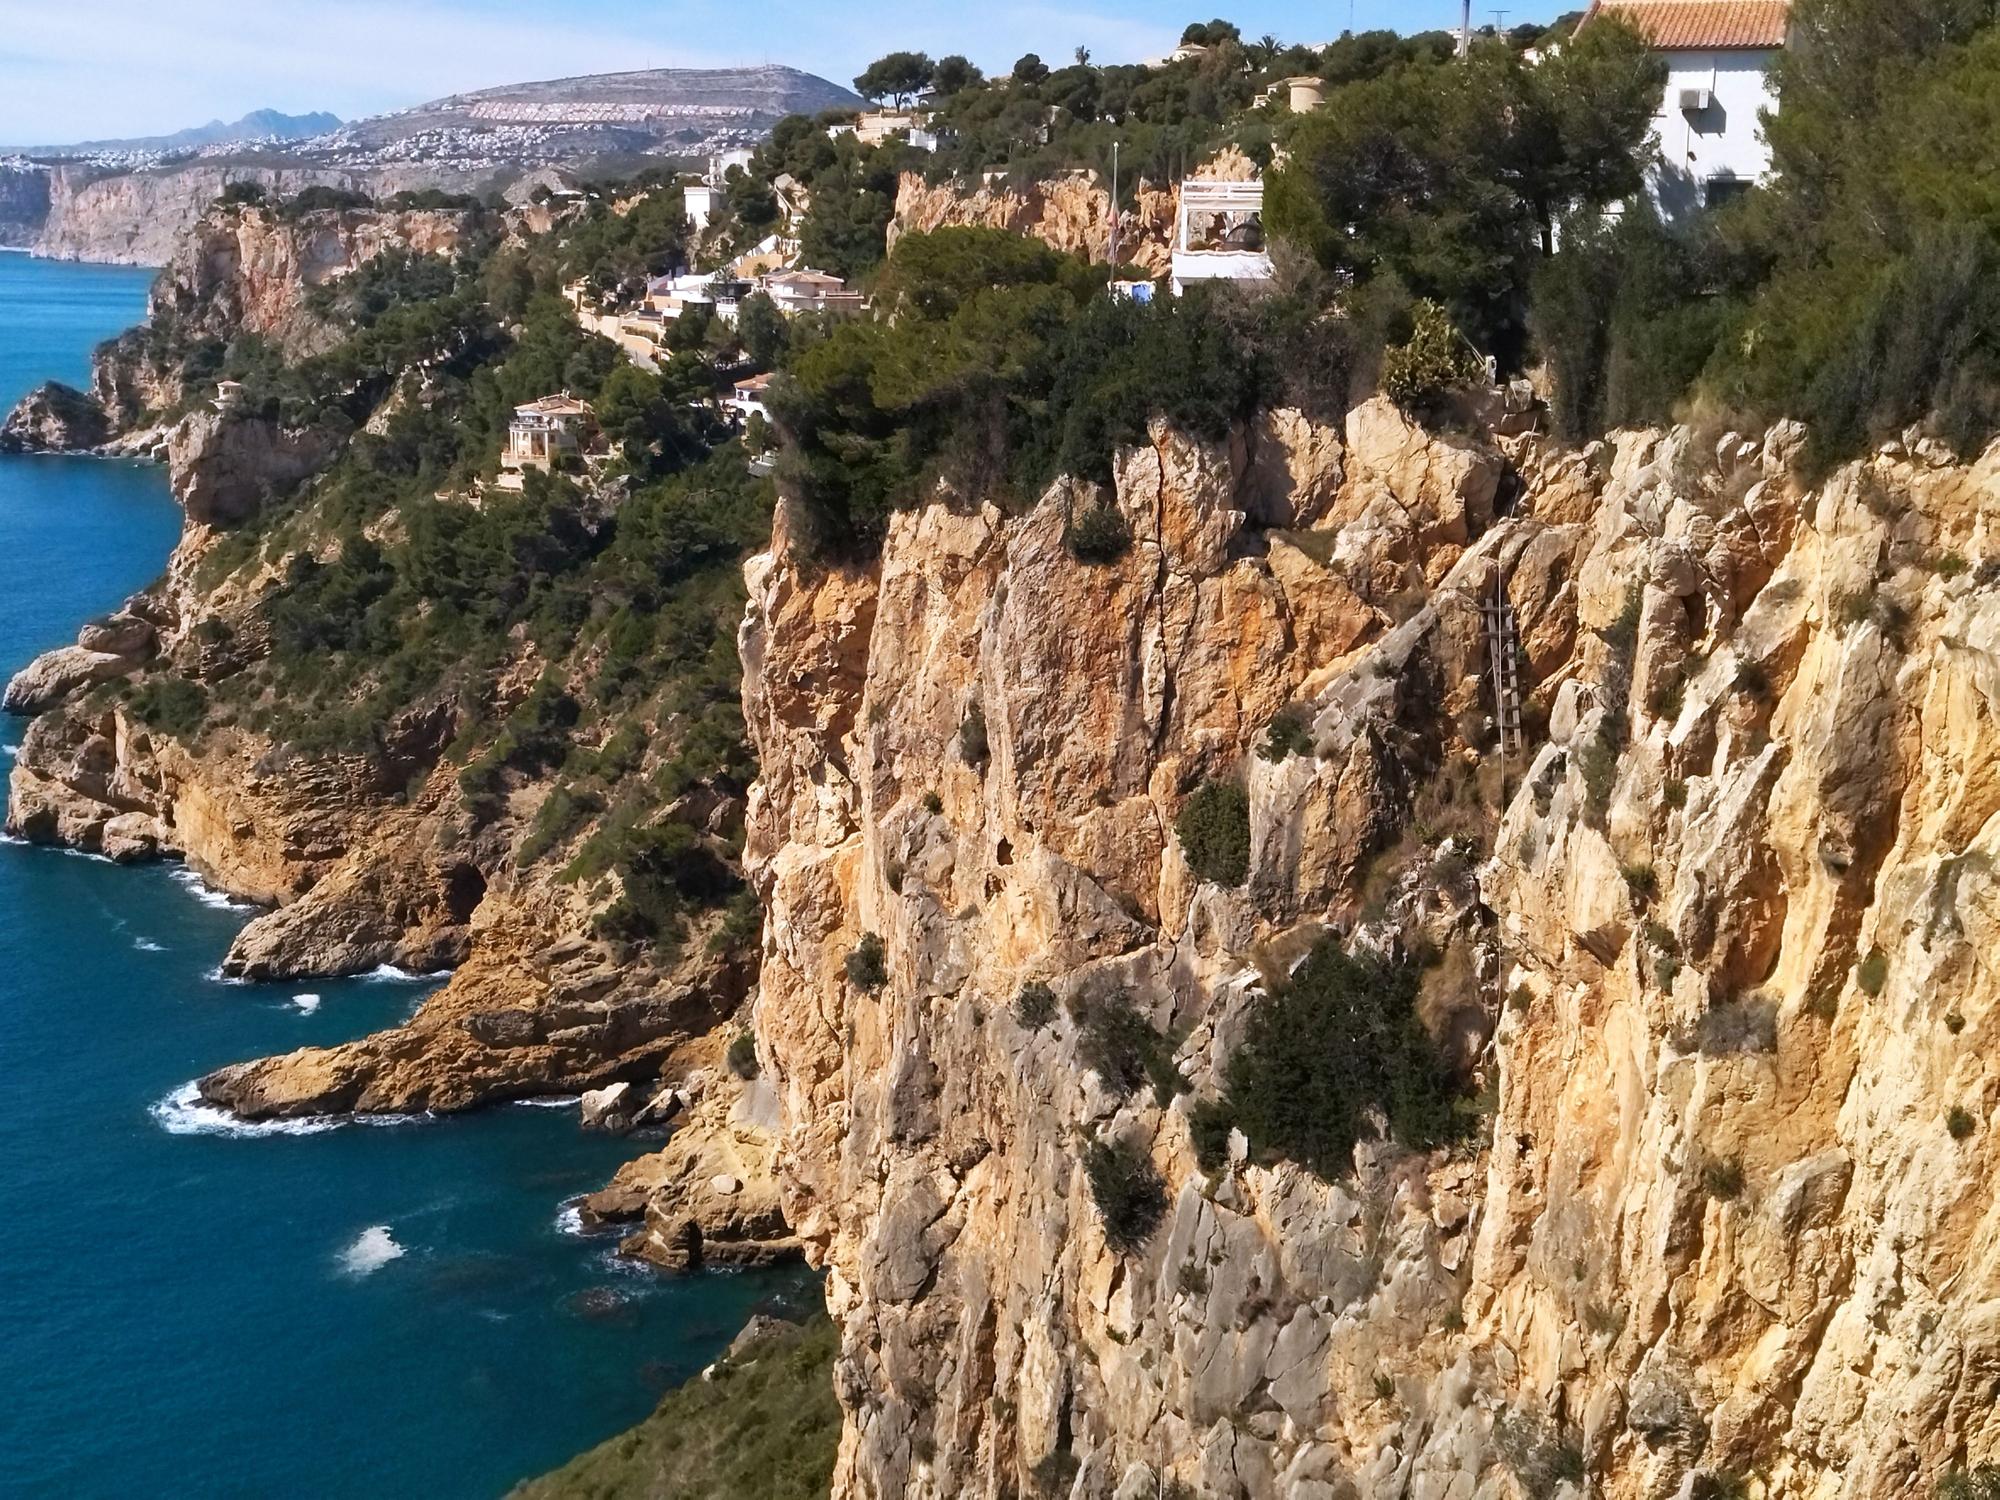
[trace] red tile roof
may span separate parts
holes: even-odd
[[[1784,45],[1791,0],[1593,0],[1590,16],[1612,12],[1629,21],[1649,39],[1660,50],[1759,49]]]

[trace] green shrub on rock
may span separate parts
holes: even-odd
[[[207,690],[198,683],[182,677],[159,677],[147,681],[132,692],[127,704],[134,716],[151,728],[180,739],[197,739],[206,722],[209,704]]]
[[[1164,1107],[1175,1095],[1189,1091],[1187,1082],[1174,1063],[1171,1046],[1138,1011],[1129,996],[1121,993],[1077,1003],[1076,1014],[1079,1027],[1078,1055],[1083,1064],[1100,1077],[1108,1091],[1122,1101],[1150,1079],[1156,1101]]]
[[[1121,1253],[1132,1253],[1142,1248],[1158,1226],[1167,1208],[1164,1184],[1147,1156],[1129,1142],[1096,1140],[1087,1147],[1083,1163],[1092,1196],[1102,1218],[1107,1245]]]
[[[1025,1030],[1040,1030],[1053,1019],[1056,1011],[1055,994],[1047,984],[1032,981],[1021,988],[1014,1003],[1014,1014],[1017,1021]]]
[[[1298,1162],[1330,1181],[1350,1172],[1355,1144],[1376,1133],[1375,1117],[1385,1118],[1394,1140],[1420,1150],[1445,1141],[1458,1128],[1451,1104],[1455,1091],[1436,1048],[1415,1012],[1421,973],[1416,965],[1348,955],[1331,938],[1320,943],[1279,990],[1262,1000],[1249,1016],[1243,1045],[1224,1066],[1227,1111],[1255,1149]]]
[[[1246,790],[1235,782],[1211,781],[1200,786],[1183,809],[1175,826],[1189,866],[1199,878],[1228,888],[1240,885],[1248,875],[1250,851],[1249,805]]]
[[[1485,368],[1474,350],[1452,321],[1446,309],[1432,300],[1422,299],[1413,308],[1413,329],[1408,342],[1385,349],[1381,367],[1382,390],[1405,411],[1430,407],[1451,392],[1484,378]]]
[[[1206,1172],[1219,1172],[1228,1162],[1228,1139],[1234,1123],[1226,1106],[1221,1101],[1205,1099],[1195,1103],[1188,1117],[1189,1130],[1198,1165]]]
[[[1065,539],[1070,552],[1078,561],[1091,565],[1107,565],[1124,556],[1131,546],[1132,536],[1129,524],[1118,510],[1110,505],[1094,505],[1083,510],[1071,520]]]
[[[846,957],[845,970],[848,981],[860,990],[872,992],[881,988],[887,982],[887,975],[884,944],[879,935],[871,932],[863,934],[856,946]]]

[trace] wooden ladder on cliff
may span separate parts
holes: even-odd
[[[1507,595],[1505,568],[1495,565],[1492,596],[1482,601],[1494,717],[1498,736],[1500,760],[1500,796],[1503,811],[1506,803],[1506,763],[1510,754],[1518,758],[1523,756],[1518,620]]]

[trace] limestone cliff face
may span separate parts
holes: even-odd
[[[1017,188],[1001,183],[969,190],[955,183],[930,184],[918,173],[901,175],[895,213],[888,232],[891,248],[900,236],[951,226],[972,226],[1002,229],[1038,238],[1058,250],[1101,262],[1108,258],[1111,222],[1110,194],[1092,172],[1076,172]],[[1123,212],[1120,223],[1121,258],[1142,265],[1150,274],[1164,274],[1170,264],[1178,193],[1141,183],[1134,209]]]
[[[50,194],[50,175],[47,169],[35,166],[0,166],[0,247],[25,248],[32,246],[39,237],[48,214]]]
[[[493,174],[474,175],[439,166],[357,170],[296,166],[260,166],[203,163],[136,172],[107,173],[99,168],[70,166],[48,169],[43,217],[33,249],[50,258],[148,266],[166,266],[224,188],[235,182],[255,183],[273,197],[288,197],[315,185],[387,197],[402,191],[436,187],[455,192],[476,190]]]
[[[324,210],[291,217],[261,206],[207,214],[176,241],[155,289],[152,314],[171,316],[191,331],[227,336],[249,331],[270,340],[288,361],[325,351],[338,335],[307,305],[313,290],[343,277],[389,250],[450,258],[469,235],[468,215],[456,211]]]
[[[969,188],[953,180],[932,185],[916,172],[901,175],[895,212],[887,234],[890,247],[904,234],[955,226],[987,227],[1035,237],[1057,250],[1101,262],[1109,259],[1112,212],[1109,185],[1086,169],[1015,187],[1004,180]],[[1158,187],[1141,179],[1134,192],[1134,206],[1118,214],[1119,256],[1156,279],[1170,270],[1179,202],[1179,186]],[[1229,147],[1196,170],[1195,176],[1245,182],[1259,176],[1256,166],[1239,151]]]
[[[339,339],[339,331],[311,307],[312,294],[389,251],[448,257],[456,253],[471,231],[468,215],[453,211],[323,210],[290,217],[258,206],[202,213],[175,238],[151,293],[147,322],[101,347],[94,362],[93,391],[117,430],[128,431],[198,392],[186,391],[180,361],[196,343],[253,334],[267,341],[281,358],[292,361],[326,351]]]
[[[788,1217],[829,1272],[846,1424],[839,1495],[1154,1494],[1163,1469],[1201,1494],[1347,1496],[1680,1495],[1755,1477],[1775,1497],[1921,1494],[1951,1465],[2000,1456],[1990,1240],[1996,996],[1982,960],[1993,893],[1992,566],[1979,566],[2000,492],[2000,450],[1972,466],[1895,450],[1808,488],[1792,474],[1795,430],[1752,439],[1632,432],[1583,456],[1437,440],[1373,403],[1335,433],[1281,412],[1223,451],[1165,432],[1119,460],[1115,498],[1136,539],[1120,563],[1087,568],[1062,548],[1065,485],[1020,517],[965,501],[896,517],[878,567],[819,572],[792,557],[783,510],[772,552],[754,563],[743,641],[747,712],[761,757],[747,856],[768,906],[756,1036],[780,1102]],[[1197,1094],[1210,1093],[1255,998],[1326,925],[1366,948],[1439,951],[1419,1008],[1492,1114],[1476,1145],[1427,1158],[1369,1145],[1341,1184],[1241,1156],[1211,1175],[1196,1165],[1183,1099],[1116,1098],[1079,1059],[1073,1019],[1026,1028],[1010,1007],[1026,980],[1070,998],[1120,989],[1165,1033]],[[1078,1162],[1088,1135],[1140,1144],[1167,1182],[1168,1214],[1140,1253],[1110,1250]],[[1253,832],[1248,880],[1224,891],[1189,872],[1171,822],[1197,780],[1242,778]],[[1483,601],[1499,578],[1516,612],[1534,743],[1500,775],[1485,727]],[[1311,752],[1265,759],[1264,730],[1288,706],[1306,722]],[[857,988],[843,962],[865,933],[884,941],[886,983]]]

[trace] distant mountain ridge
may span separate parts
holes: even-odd
[[[337,130],[344,124],[338,116],[324,110],[294,115],[267,108],[253,111],[233,122],[216,121],[164,135],[79,142],[74,144],[11,148],[26,156],[61,157],[118,153],[166,153],[237,141],[304,140]]]
[[[614,174],[671,162],[702,164],[717,151],[754,146],[786,115],[861,106],[857,94],[798,68],[767,66],[724,69],[658,69],[520,83],[456,95],[345,125],[326,115],[284,116],[265,110],[233,125],[200,127],[219,136],[202,146],[104,142],[0,156],[0,242],[58,258],[159,265],[216,194],[232,183],[249,182],[278,197],[316,185],[380,196],[418,187],[477,194],[504,192],[547,168]],[[156,140],[186,142],[198,131]]]
[[[785,65],[740,68],[643,70],[518,83],[454,95],[347,125],[340,133],[341,141],[378,149],[438,130],[495,135],[509,128],[540,127],[666,137],[702,130],[765,129],[788,114],[861,107],[863,101],[854,92],[823,78]]]

